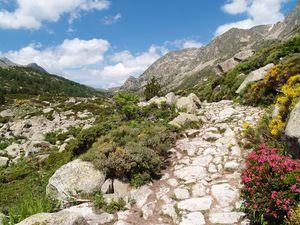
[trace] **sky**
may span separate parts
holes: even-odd
[[[170,51],[188,48],[198,48],[209,43],[212,39],[233,27],[247,29],[259,24],[273,24],[282,20],[286,14],[294,8],[297,0],[38,0],[0,0],[0,57],[6,57],[19,64],[25,65],[33,62],[37,63],[51,73],[57,74],[80,83],[97,88],[108,88],[122,85],[129,76],[138,77],[154,62],[162,56]]]

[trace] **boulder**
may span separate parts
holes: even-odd
[[[298,139],[299,144],[300,142],[300,100],[296,105],[294,109],[291,111],[287,125],[285,130],[285,134],[289,137]]]
[[[267,73],[274,65],[275,64],[271,63],[263,67],[251,72],[246,78],[236,91],[237,95],[238,94],[249,84],[257,81],[262,80],[264,79]]]
[[[182,97],[178,99],[176,103],[176,107],[181,110],[185,110],[188,113],[196,113],[199,108],[201,107],[201,103],[199,99],[195,94],[191,93],[190,95],[186,97]]]
[[[43,113],[45,114],[49,113],[53,111],[53,108],[49,108],[51,107],[43,109]]]
[[[223,62],[220,63],[220,65],[219,63],[217,67],[218,69],[221,73],[225,73],[232,69],[237,65],[239,64],[239,61],[237,61],[233,58],[231,58]]]
[[[129,195],[130,187],[129,183],[127,182],[122,181],[117,179],[116,178],[113,182],[113,186],[114,192],[115,195],[121,198],[124,198]]]
[[[240,61],[244,60],[250,57],[254,54],[254,51],[250,49],[246,50],[244,50],[240,52],[238,52],[238,53],[234,55],[235,60]]]
[[[166,98],[164,97],[158,97],[156,96],[152,98],[147,102],[150,104],[155,104],[159,106],[160,105],[164,102],[166,102]]]
[[[22,150],[21,144],[13,144],[9,146],[3,151],[7,154],[7,155],[13,158],[14,158],[18,156],[19,156]]]
[[[53,176],[49,180],[46,190],[47,194],[52,198],[61,201],[62,203],[67,202],[69,197],[76,195],[79,192],[88,194],[92,194],[95,190],[100,190],[102,186],[105,181],[106,174],[101,171],[97,170],[91,162],[87,162],[77,159],[63,166],[55,172]]]
[[[80,225],[88,225],[87,221],[85,220],[83,216],[77,213],[65,211],[59,211],[61,212],[53,213],[41,213],[33,215],[24,220],[17,224],[18,225],[38,225],[36,224],[45,225],[43,224],[52,225]]]
[[[0,117],[13,117],[14,115],[13,111],[11,109],[7,109],[5,110],[0,112]]]
[[[194,122],[198,122],[199,120],[199,119],[196,115],[187,113],[180,113],[180,115],[175,118],[171,121],[169,123],[170,125],[178,127],[181,127],[188,124],[189,123]]]
[[[181,223],[178,225],[202,225],[206,224],[205,219],[202,213],[200,212],[193,212],[183,216]]]
[[[165,97],[166,99],[166,103],[169,105],[172,105],[176,103],[177,99],[177,96],[172,92],[168,93]]]
[[[9,158],[5,157],[0,157],[0,167],[6,167],[8,164]]]
[[[83,217],[88,223],[88,224],[93,225],[107,224],[113,221],[114,220],[114,216],[112,214],[106,213],[96,214],[93,210],[93,205],[89,203],[85,203],[65,209],[62,211],[65,212],[73,213],[75,214]]]

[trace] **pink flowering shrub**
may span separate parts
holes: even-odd
[[[284,219],[292,208],[296,206],[300,203],[300,164],[298,160],[294,160],[288,156],[281,155],[278,149],[274,148],[270,148],[265,145],[261,145],[259,149],[251,152],[248,156],[245,169],[242,174],[242,181],[244,185],[242,192],[242,194],[245,200],[245,210],[249,215],[254,224],[284,224]]]

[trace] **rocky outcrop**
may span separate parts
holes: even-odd
[[[230,70],[232,69],[237,65],[243,60],[247,59],[248,58],[254,54],[254,51],[250,49],[246,50],[244,50],[236,54],[231,58],[217,65],[218,74],[219,73],[226,73]]]
[[[192,93],[186,97],[183,97],[177,96],[176,96],[173,92],[169,93],[164,97],[158,97],[156,96],[151,99],[147,102],[141,102],[137,104],[141,107],[147,106],[151,104],[155,104],[159,106],[163,103],[165,103],[169,105],[175,105],[178,110],[193,114],[197,113],[198,109],[201,108],[201,102],[197,96],[193,93]]]
[[[239,94],[243,89],[247,87],[247,85],[257,81],[262,80],[264,79],[267,73],[274,65],[275,64],[271,63],[263,67],[251,72],[246,78],[236,91],[237,94]]]
[[[285,131],[285,133],[288,137],[293,138],[297,138],[300,145],[300,102],[298,102],[295,107],[291,112],[289,118]]]
[[[89,225],[85,219],[84,218],[84,217],[77,213],[73,212],[63,211],[61,211],[57,213],[42,213],[31,216],[16,225],[59,225]]]
[[[180,115],[175,118],[171,121],[168,123],[173,126],[180,127],[187,125],[193,122],[198,122],[199,120],[199,119],[196,115],[192,114],[184,113],[180,113]]]
[[[100,190],[102,186],[105,181],[105,177],[106,177],[105,173],[100,171],[96,169],[91,162],[85,162],[78,159],[63,166],[55,172],[53,176],[49,180],[46,190],[47,194],[52,198],[58,200],[62,202],[67,202],[69,198],[78,195],[79,191],[81,193],[92,194],[95,190]]]
[[[178,99],[175,104],[176,106],[179,110],[183,110],[187,112],[188,113],[196,113],[197,111],[201,106],[201,102],[197,96],[195,94],[191,93],[189,96],[185,97],[178,98]]]

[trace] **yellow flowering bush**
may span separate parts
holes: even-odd
[[[277,136],[279,135],[281,130],[285,127],[285,122],[288,115],[298,101],[300,97],[300,74],[299,74],[289,78],[287,82],[282,86],[281,91],[283,95],[279,96],[276,101],[276,106],[278,107],[279,111],[279,115],[272,119],[269,125],[270,130],[272,134],[272,135]]]

